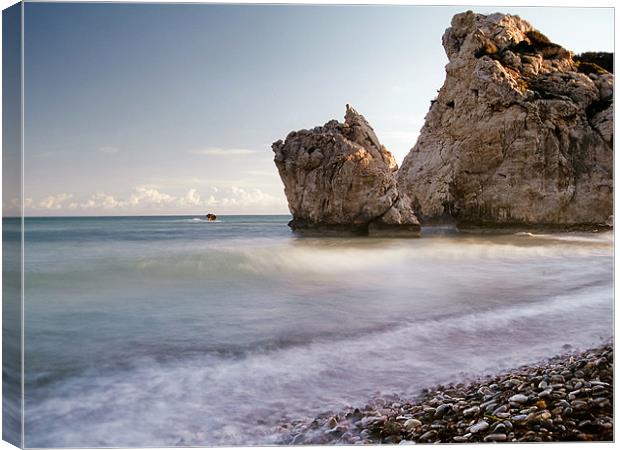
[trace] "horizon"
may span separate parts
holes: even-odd
[[[109,215],[48,215],[38,216],[34,215],[16,216],[3,216],[2,219],[47,219],[58,218],[62,219],[79,218],[129,218],[152,217],[195,217],[200,218],[205,217],[205,214],[123,214],[113,214]],[[259,216],[292,216],[292,213],[248,213],[244,214],[217,214],[217,217]]]
[[[485,14],[498,11],[520,15],[553,41],[576,53],[587,51],[613,51],[613,8],[429,6],[407,5],[302,5],[25,3],[25,73],[24,212],[26,217],[118,217],[192,215],[191,210],[210,210],[219,215],[290,215],[270,145],[291,131],[316,127],[334,118],[342,122],[346,102],[352,104],[373,126],[381,142],[393,153],[399,164],[415,143],[432,99],[444,82],[447,59],[440,40],[453,15],[470,9]],[[6,212],[17,209],[18,203],[3,205]]]

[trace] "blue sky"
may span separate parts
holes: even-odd
[[[271,143],[293,130],[320,125],[333,118],[342,119],[346,102],[366,116],[382,141],[400,162],[415,142],[432,98],[443,83],[446,58],[440,40],[453,15],[468,7],[374,6],[269,6],[129,4],[59,4],[27,3],[25,19],[25,211],[31,215],[192,214],[288,213],[281,183],[272,160]],[[609,8],[500,8],[476,7],[475,12],[509,12],[521,15],[554,41],[574,51],[613,51],[613,10]]]

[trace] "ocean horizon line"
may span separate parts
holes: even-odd
[[[132,218],[155,217],[201,217],[207,214],[128,214],[126,215],[48,215],[44,216],[36,215],[12,216],[3,216],[2,219],[18,219],[22,218],[27,219],[70,218]],[[249,214],[218,214],[217,217],[228,217],[251,216],[293,216],[289,213],[251,213]]]

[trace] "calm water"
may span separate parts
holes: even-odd
[[[275,425],[282,420],[310,417],[348,405],[363,405],[372,395],[396,393],[414,396],[429,385],[513,367],[562,352],[567,343],[575,349],[597,345],[613,336],[613,234],[506,235],[502,236],[459,234],[446,230],[428,230],[424,238],[411,240],[355,239],[297,239],[288,231],[286,216],[231,216],[213,224],[189,217],[27,219],[25,249],[26,273],[26,446],[142,446],[276,443]]]

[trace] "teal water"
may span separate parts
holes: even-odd
[[[448,229],[427,229],[422,239],[296,238],[286,226],[289,216],[225,216],[213,224],[194,217],[36,218],[26,219],[25,248],[26,447],[69,447],[267,444],[278,442],[277,424],[349,405],[363,405],[372,395],[396,393],[413,396],[432,384],[498,371],[573,349],[585,348],[610,339],[613,332],[613,234],[465,235]]]

